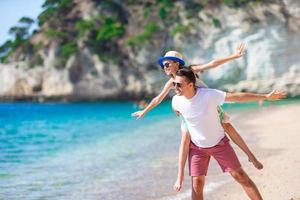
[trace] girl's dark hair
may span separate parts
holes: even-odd
[[[185,67],[183,64],[179,63],[179,69],[181,69]]]
[[[196,65],[190,65],[185,68],[187,68],[193,71],[192,68],[192,67]],[[199,78],[198,74],[194,73],[197,80],[198,77]]]
[[[181,68],[183,69],[179,69],[176,74],[178,76],[185,77],[188,81],[193,83],[195,86],[196,82],[196,78],[194,73],[191,69],[187,68]]]

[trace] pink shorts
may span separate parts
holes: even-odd
[[[208,167],[210,159],[211,155],[212,156],[216,159],[223,171],[224,172],[228,172],[234,170],[235,170],[241,167],[241,165],[232,147],[229,142],[229,139],[225,136],[218,144],[214,146],[209,148],[205,148],[197,147],[194,143],[190,142],[189,155],[189,172],[190,176],[202,176],[207,174]]]

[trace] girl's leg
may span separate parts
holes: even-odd
[[[222,125],[225,131],[234,143],[238,146],[245,152],[248,157],[249,161],[253,163],[254,166],[258,169],[262,169],[263,167],[262,163],[259,162],[251,151],[246,144],[243,139],[237,131],[232,125],[231,123],[222,123]]]

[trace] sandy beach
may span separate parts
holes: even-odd
[[[300,104],[295,105],[271,106],[253,111],[240,113],[234,116],[232,121],[257,157],[264,165],[264,169],[260,170],[255,169],[246,159],[246,156],[238,149],[236,145],[233,145],[241,160],[243,167],[258,187],[261,192],[264,199],[277,200],[300,200],[300,141],[300,123],[298,122],[300,111]],[[212,179],[215,181],[226,179],[226,183],[212,192],[208,193],[207,199],[212,200],[242,200],[247,198],[242,189],[228,174],[219,174],[219,177],[207,177],[208,180]]]
[[[257,158],[263,163],[264,167],[262,170],[257,170],[248,160],[245,154],[232,142],[231,143],[237,154],[243,167],[250,177],[256,184],[265,200],[300,200],[300,137],[299,133],[300,129],[300,124],[297,120],[300,113],[300,104],[291,104],[287,105],[270,105],[264,107],[230,113],[232,123],[237,129]],[[222,173],[218,165],[213,158],[209,166],[208,176],[206,177],[205,194],[204,196],[206,200],[244,200],[248,199],[241,186],[227,173]],[[159,200],[190,200],[191,188],[190,178],[186,167],[186,172],[184,184],[181,192],[171,195],[168,197],[159,198]]]
[[[272,106],[244,114],[238,114],[233,120],[234,125],[239,129],[243,137],[248,141],[250,140],[249,146],[264,165],[264,170],[257,170],[249,163],[243,161],[242,165],[256,184],[260,190],[264,199],[281,200],[300,200],[300,145],[299,141],[300,137],[299,133],[300,129],[300,123],[298,122],[300,111],[300,105],[286,105],[284,106]],[[214,199],[231,200],[247,199],[240,186],[236,183],[232,181],[217,189],[214,193],[210,194],[212,200]],[[242,152],[235,147],[236,150],[241,156]]]

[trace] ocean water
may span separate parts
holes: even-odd
[[[177,149],[179,141],[178,120],[170,108],[170,103],[164,103],[142,120],[136,120],[129,115],[138,109],[131,103],[90,103],[56,104],[13,103],[11,104],[0,104],[0,199],[141,199],[157,197],[160,193],[153,181],[154,176],[160,176],[161,171],[156,169],[168,162],[168,152],[175,158]],[[153,187],[152,191],[146,188]],[[175,162],[169,165],[174,166]],[[178,135],[173,137],[174,133]]]
[[[113,103],[47,103],[43,104],[33,103],[0,103],[0,199],[99,199],[103,200],[114,199],[130,200],[135,199],[181,199],[180,195],[188,195],[191,191],[176,196],[171,189],[176,178],[178,146],[180,141],[179,120],[172,112],[170,102],[166,102],[160,105],[141,120],[136,120],[129,115],[138,109],[131,103],[111,102]],[[242,109],[254,109],[258,107],[256,103],[250,104],[233,104],[225,105],[225,109],[235,112]],[[288,100],[272,104],[298,103],[300,100]]]

